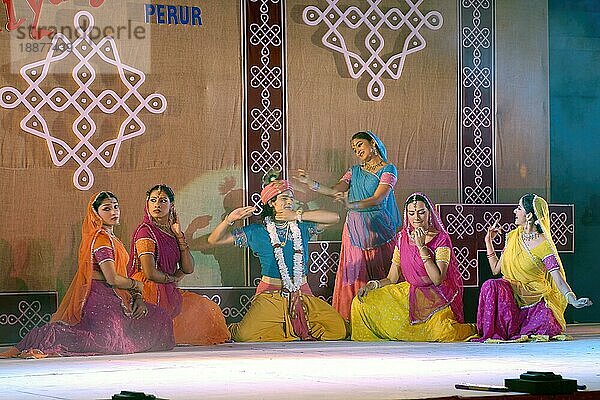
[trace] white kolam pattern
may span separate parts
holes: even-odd
[[[422,50],[426,47],[426,41],[420,30],[425,27],[431,30],[439,30],[443,24],[443,17],[439,11],[430,11],[424,15],[420,9],[421,1],[413,2],[409,0],[404,0],[409,9],[404,14],[398,7],[393,7],[385,11],[379,7],[382,0],[367,0],[368,8],[363,12],[358,6],[352,6],[342,9],[338,4],[339,0],[327,0],[327,6],[322,10],[316,6],[308,6],[303,11],[303,20],[307,25],[314,26],[325,24],[327,29],[321,40],[324,46],[343,55],[348,72],[353,79],[357,79],[366,74],[370,77],[367,87],[367,95],[371,100],[378,101],[383,99],[385,93],[384,78],[399,79],[408,56]],[[401,52],[388,56],[384,55],[391,49],[386,48],[384,37],[381,33],[383,29],[398,31],[408,29],[409,33],[404,40]],[[365,29],[369,30],[363,41],[365,56],[350,50],[339,28],[356,30]]]
[[[8,313],[0,314],[0,325],[7,325],[18,326],[19,330],[19,338],[22,338],[32,329],[50,322],[51,314],[43,312],[40,301],[36,300],[30,302],[25,300],[18,302],[18,314]]]
[[[108,35],[96,43],[90,37],[94,24],[94,18],[89,12],[81,11],[74,16],[74,25],[79,37],[72,42],[64,34],[58,33],[54,36],[45,59],[24,65],[19,73],[29,86],[21,93],[16,87],[0,87],[0,106],[6,108],[15,108],[21,104],[27,108],[28,113],[21,121],[20,126],[25,132],[44,139],[47,143],[51,158],[55,166],[61,167],[71,160],[79,164],[73,176],[73,185],[80,190],[88,190],[94,185],[93,162],[97,160],[103,167],[110,168],[115,164],[122,142],[144,134],[146,126],[137,114],[145,110],[154,114],[165,112],[167,105],[166,97],[156,92],[145,97],[138,91],[145,82],[145,73],[122,62],[114,39]],[[58,114],[72,106],[78,114],[71,127],[77,142],[73,145],[54,135],[58,133],[51,131],[43,115],[45,105]],[[76,62],[71,74],[78,88],[72,93],[62,87],[56,87],[45,93],[42,84],[49,75],[53,64],[74,57]],[[121,95],[110,89],[106,89],[97,94],[91,89],[96,77],[96,71],[92,62],[98,59],[116,68],[120,79],[126,90]],[[120,110],[124,111],[126,115],[115,138],[103,142],[96,146],[92,142],[93,138],[98,141],[98,128],[91,114],[99,111],[106,114],[113,114]]]
[[[260,0],[258,23],[254,22],[249,25],[249,44],[260,50],[260,57],[249,67],[249,87],[259,91],[260,101],[260,106],[253,106],[248,113],[250,132],[257,132],[260,136],[260,149],[253,149],[249,155],[249,168],[251,173],[261,177],[270,170],[283,171],[284,161],[284,156],[277,146],[272,146],[272,140],[281,140],[281,134],[283,130],[283,112],[282,108],[275,106],[272,101],[272,95],[276,100],[283,85],[283,74],[279,59],[271,55],[271,49],[281,49],[283,44],[283,33],[282,28],[277,21],[271,21],[269,14],[269,0],[265,0]],[[251,204],[257,208],[256,215],[260,214],[262,207],[259,191],[251,193]],[[273,5],[279,5],[278,1],[270,0]],[[250,0],[256,4],[257,0]]]
[[[494,45],[493,38],[494,28],[493,23],[494,0],[459,0],[461,5],[460,42],[461,56],[459,60],[461,93],[459,97],[460,108],[459,121],[460,126],[459,133],[459,162],[461,166],[461,202],[469,204],[490,204],[495,202],[495,173],[494,141],[495,129],[492,112],[494,106],[493,61]],[[466,136],[461,138],[461,132]]]

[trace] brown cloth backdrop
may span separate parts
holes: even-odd
[[[55,6],[45,3],[40,25],[71,25],[76,12],[83,9],[94,14],[97,26],[128,26],[145,28],[145,39],[123,37],[116,42],[123,62],[144,71],[147,80],[138,90],[145,96],[157,92],[166,97],[168,107],[162,114],[139,113],[148,130],[142,136],[123,142],[115,165],[107,170],[96,161],[91,165],[96,179],[93,188],[84,193],[73,186],[72,177],[77,165],[72,161],[61,167],[53,166],[45,140],[22,131],[18,125],[27,112],[23,105],[13,109],[0,108],[0,184],[4,193],[0,219],[0,291],[65,289],[73,276],[84,208],[91,191],[110,190],[119,195],[123,214],[118,234],[127,245],[132,231],[142,216],[146,189],[157,183],[168,183],[176,190],[177,206],[197,261],[197,272],[182,284],[201,286],[244,286],[244,263],[241,251],[206,249],[205,236],[229,209],[241,205],[244,178],[242,162],[243,100],[241,17],[243,2],[214,0],[201,1],[203,23],[202,27],[144,24],[143,1],[106,1],[99,9],[81,5],[78,1]],[[444,18],[440,30],[421,29],[427,47],[407,58],[400,79],[384,79],[386,93],[382,101],[371,101],[365,96],[366,80],[349,78],[343,58],[320,43],[324,29],[304,24],[301,11],[310,4],[324,9],[326,1],[285,1],[288,168],[304,168],[325,184],[333,184],[355,160],[348,141],[355,131],[369,129],[378,134],[387,146],[389,160],[398,166],[399,178],[395,196],[401,201],[413,190],[425,191],[437,202],[457,202],[458,185],[458,73],[458,1],[430,0],[422,2],[421,11],[438,10]],[[501,201],[516,202],[518,193],[534,189],[544,195],[548,184],[547,46],[547,21],[544,1],[522,2],[510,0],[496,3],[496,118],[498,194]],[[13,86],[22,92],[27,85],[17,72],[24,64],[42,59],[46,53],[21,51],[20,44],[34,43],[4,29],[0,33],[0,87]],[[57,114],[48,109],[44,113],[52,130],[72,144],[76,139],[69,126],[77,115],[73,109]],[[125,112],[108,116],[96,111],[99,141],[114,137]],[[105,88],[123,91],[117,75],[104,67],[92,89],[97,93]],[[69,74],[72,65],[53,72],[45,88],[60,86],[73,92],[75,85]],[[300,200],[342,212],[337,205],[308,193],[299,193]],[[391,48],[384,53],[388,55],[402,42],[390,31],[383,33]],[[346,30],[348,41],[359,52],[361,32]],[[404,7],[402,1],[381,1],[380,8]],[[339,240],[340,225],[322,238]],[[365,8],[364,1],[339,1],[340,8],[353,4]],[[27,8],[20,7],[18,15],[31,19]],[[4,27],[7,18],[0,7],[0,26]],[[170,5],[188,5],[193,2],[172,0]]]
[[[137,90],[145,97],[153,93],[164,94],[168,104],[163,114],[152,114],[143,109],[138,115],[148,128],[143,135],[123,142],[114,166],[107,170],[97,160],[91,164],[96,182],[88,192],[73,187],[72,176],[78,165],[72,160],[62,167],[53,166],[45,140],[20,130],[19,122],[28,113],[23,105],[13,109],[0,108],[1,128],[0,181],[5,200],[0,215],[4,222],[0,228],[0,291],[55,289],[62,291],[68,285],[76,268],[76,257],[81,225],[87,200],[94,191],[111,190],[118,196],[122,207],[122,221],[117,233],[127,245],[136,225],[142,218],[146,189],[158,183],[170,184],[176,192],[176,202],[184,228],[192,235],[192,247],[198,251],[205,248],[201,237],[210,231],[208,224],[219,221],[226,202],[241,202],[242,173],[241,162],[241,112],[242,93],[240,34],[240,3],[214,0],[201,2],[203,26],[144,24],[144,1],[107,1],[99,8],[66,2],[57,7],[45,2],[39,25],[73,26],[73,16],[81,9],[94,15],[96,26],[105,27],[133,26],[144,30],[145,34],[128,37],[127,31],[121,31],[121,39],[115,39],[123,63],[142,70],[146,75],[146,82]],[[23,92],[27,85],[18,73],[21,66],[44,58],[47,50],[40,52],[20,52],[20,44],[37,43],[29,38],[19,39],[19,31],[6,32],[0,32],[0,87],[11,86]],[[236,270],[221,272],[214,256],[195,251],[198,267],[194,276],[186,278],[183,285],[244,285],[241,253],[230,253],[226,260]],[[73,146],[77,140],[70,128],[77,114],[72,107],[58,114],[45,105],[43,112],[53,133]],[[124,89],[115,69],[97,58],[92,62],[100,71],[91,89],[97,94],[106,88],[123,95]],[[109,116],[97,111],[92,114],[99,126],[93,144],[113,138],[125,116],[123,110]],[[45,88],[63,87],[73,93],[76,86],[70,74],[74,63],[72,59],[67,66],[53,67]],[[19,16],[32,19],[26,7],[17,10]],[[4,28],[6,16],[0,6],[0,25]],[[170,5],[191,5],[184,1],[169,1]],[[39,43],[51,41],[45,37]]]

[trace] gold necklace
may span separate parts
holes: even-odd
[[[171,225],[168,223],[164,224],[157,221],[158,220],[153,219],[154,224],[161,230],[165,232],[170,234],[172,231],[171,229]]]
[[[539,237],[539,233],[534,231],[529,233],[525,232],[522,233],[522,237],[523,241],[531,241],[536,239]]]
[[[280,242],[281,247],[285,247],[286,244],[288,240],[289,236],[290,227],[288,222],[285,222],[285,224],[279,224],[275,223],[276,231],[285,229],[285,235],[284,240]],[[279,238],[279,232],[277,232],[278,236]]]
[[[374,164],[370,165],[372,164],[364,163],[363,165],[364,169],[368,171],[369,172],[373,172],[377,170],[380,166],[384,165],[384,161],[382,160],[381,159],[378,163]]]

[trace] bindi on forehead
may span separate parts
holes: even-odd
[[[427,211],[427,209],[426,208],[410,209],[409,207],[408,212],[411,213],[417,213],[425,211]]]
[[[407,206],[407,210],[410,211],[420,211],[425,210],[427,209],[423,202],[419,201],[415,201],[413,202],[408,204]]]
[[[151,195],[149,198],[154,199],[168,199],[168,198],[167,194],[166,194],[161,191],[161,192],[156,193],[152,194]]]

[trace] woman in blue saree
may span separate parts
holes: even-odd
[[[352,166],[332,188],[324,187],[309,177],[304,170],[299,170],[297,179],[308,186],[313,191],[336,198],[344,203],[348,211],[342,234],[340,258],[333,295],[333,306],[345,319],[349,320],[352,301],[358,290],[371,280],[384,279],[388,275],[389,261],[393,254],[395,245],[394,238],[401,225],[401,219],[394,195],[394,187],[397,181],[397,171],[396,166],[388,162],[386,149],[382,141],[370,131],[356,133],[352,136],[351,145],[353,151],[360,163]]]

